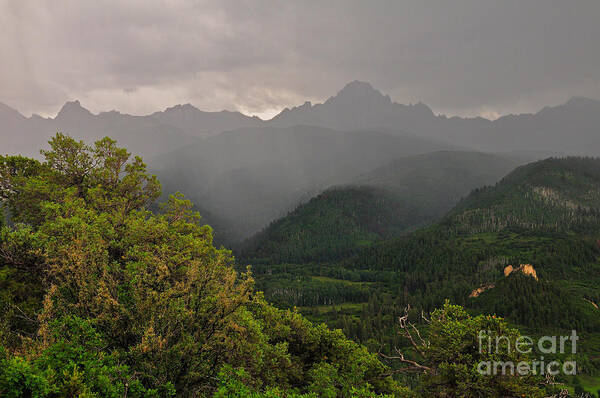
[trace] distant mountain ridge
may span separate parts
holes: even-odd
[[[579,155],[600,155],[600,101],[576,96],[561,105],[544,108],[534,114],[507,115],[493,121],[479,117],[473,118],[450,117],[436,114],[424,103],[405,105],[396,103],[366,82],[354,81],[349,83],[336,94],[320,105],[307,102],[300,106],[284,110],[270,120],[266,121],[237,112],[203,112],[190,104],[178,105],[144,116],[131,116],[114,111],[92,114],[77,101],[67,102],[55,118],[42,118],[36,115],[27,118],[8,106],[0,104],[0,135],[5,153],[20,152],[31,155],[32,149],[44,144],[47,139],[58,130],[92,140],[102,135],[110,135],[120,140],[133,151],[145,156],[151,156],[187,145],[197,138],[206,138],[223,132],[249,127],[291,127],[299,125],[321,127],[344,131],[371,131],[403,132],[422,138],[445,142],[457,147],[489,152],[530,151]]]
[[[37,115],[27,118],[8,106],[0,104],[0,136],[2,140],[1,153],[20,154],[37,157],[37,148],[44,147],[48,139],[58,131],[66,133],[89,142],[107,136],[115,139],[134,154],[149,157],[191,144],[201,139],[218,134],[223,131],[262,125],[262,121],[255,117],[249,117],[237,112],[204,112],[188,104],[177,106],[145,116],[134,116],[112,111],[95,114],[84,108],[78,100],[66,102],[54,118],[43,118]]]
[[[436,117],[429,107],[421,103],[414,105],[405,105],[394,103],[388,96],[373,88],[369,83],[357,81],[349,83],[334,96],[322,103],[313,105],[308,102],[301,106],[290,109],[287,108],[268,122],[280,126],[287,126],[296,124],[317,125],[339,130],[374,128],[389,128],[400,129],[411,132],[411,127],[421,120],[426,120]]]
[[[217,112],[208,112],[202,111],[188,103],[183,105],[176,105],[165,110],[148,115],[166,125],[171,125],[179,128],[183,131],[192,136],[204,138],[218,134],[224,131],[235,130],[244,127],[259,127],[264,123],[260,118],[247,116],[239,112],[234,112],[225,110]]]
[[[505,115],[493,121],[479,117],[472,118],[452,117],[437,115],[425,104],[404,105],[393,102],[390,97],[373,88],[369,83],[355,81],[348,84],[340,91],[322,104],[313,105],[308,102],[301,106],[290,109],[286,108],[269,122],[279,126],[287,126],[299,124],[316,125],[340,130],[373,128],[378,129],[400,129],[420,137],[444,141],[473,150],[499,152],[521,150],[553,152],[584,155],[600,155],[600,101],[581,97],[573,97],[564,104],[552,107],[546,107],[534,114]]]
[[[335,259],[361,247],[370,245],[384,238],[400,234],[404,230],[427,219],[427,212],[412,203],[404,202],[391,193],[383,189],[365,186],[346,186],[330,188],[295,209],[286,216],[274,221],[263,230],[244,242],[241,257],[251,262],[283,262],[297,263]]]
[[[383,166],[358,177],[352,183],[358,185],[377,187],[389,190],[399,196],[408,198],[424,207],[428,207],[431,219],[440,217],[452,208],[461,199],[469,194],[472,189],[495,183],[502,177],[525,161],[518,161],[505,156],[488,153],[469,151],[445,150],[399,158]]]

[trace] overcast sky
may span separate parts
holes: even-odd
[[[179,103],[190,103],[204,110],[235,110],[269,117],[284,107],[298,105],[307,100],[320,103],[353,79],[367,81],[400,103],[425,102],[437,113],[494,116],[499,114],[537,111],[541,106],[561,104],[574,95],[600,99],[600,1],[559,0],[387,1],[185,1],[113,0],[75,1],[0,0],[0,101],[27,114],[54,115],[66,100],[80,99],[82,105],[95,112],[116,109],[126,113],[145,114]]]

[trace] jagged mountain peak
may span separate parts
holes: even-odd
[[[175,112],[188,112],[192,111],[195,112],[200,111],[199,109],[189,103],[185,103],[187,104],[178,104],[171,107],[166,108],[164,112],[166,113]]]
[[[278,126],[307,125],[312,125],[341,130],[374,129],[387,129],[415,131],[415,127],[431,123],[435,116],[430,108],[423,103],[404,105],[393,102],[391,98],[373,87],[370,83],[356,80],[345,85],[336,95],[331,97],[323,103],[314,105],[309,102],[291,109],[287,108],[271,120]]]
[[[55,119],[59,120],[63,120],[67,118],[77,117],[84,116],[92,116],[91,112],[82,106],[79,100],[72,101],[67,101],[63,106],[57,115]]]
[[[389,96],[383,94],[369,83],[356,80],[347,84],[338,92],[336,96],[330,98],[326,103],[340,102],[344,103],[348,102],[359,103],[364,103],[366,104],[375,102],[382,103],[390,103],[392,102]]]

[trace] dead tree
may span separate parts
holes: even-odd
[[[415,351],[422,357],[426,356],[425,350],[429,347],[429,342],[424,339],[416,326],[408,320],[409,314],[411,308],[409,304],[404,310],[404,315],[399,317],[398,322],[402,333],[408,340]],[[394,355],[387,355],[379,352],[379,355],[384,358],[390,360],[396,360],[408,365],[408,366],[394,370],[395,373],[404,372],[416,372],[435,373],[434,369],[419,363],[413,360],[407,359],[404,354],[399,348],[395,347],[394,350],[396,354]],[[423,312],[421,312],[421,316],[426,322],[430,322],[425,316]]]

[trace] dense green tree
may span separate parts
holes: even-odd
[[[28,352],[24,355],[10,355],[5,351],[0,358],[0,391],[4,396],[13,397],[31,396],[36,397],[52,396],[111,397],[121,397],[125,396],[142,397],[165,395],[173,395],[174,389],[172,385],[166,385],[159,389],[146,389],[127,365],[121,363],[117,354],[105,351],[106,343],[90,322],[77,317],[68,316],[52,322],[48,329],[52,336],[52,342],[39,353]]]
[[[173,195],[157,214],[147,210],[161,192],[157,178],[147,175],[143,160],[131,156],[108,137],[90,146],[61,134],[53,138],[42,162],[20,157],[0,158],[0,196],[15,225],[2,227],[0,238],[1,332],[3,351],[0,373],[0,395],[71,396],[171,396],[211,396],[218,387],[218,372],[228,365],[241,366],[248,377],[244,384],[258,394],[275,388],[300,394],[309,393],[323,386],[323,369],[335,370],[324,387],[337,396],[347,396],[353,388],[371,394],[400,392],[385,366],[364,348],[345,338],[341,332],[313,325],[296,312],[276,310],[253,291],[253,280],[248,272],[237,273],[231,251],[213,246],[212,229],[199,223],[199,215],[192,211],[192,204],[179,194]]]

